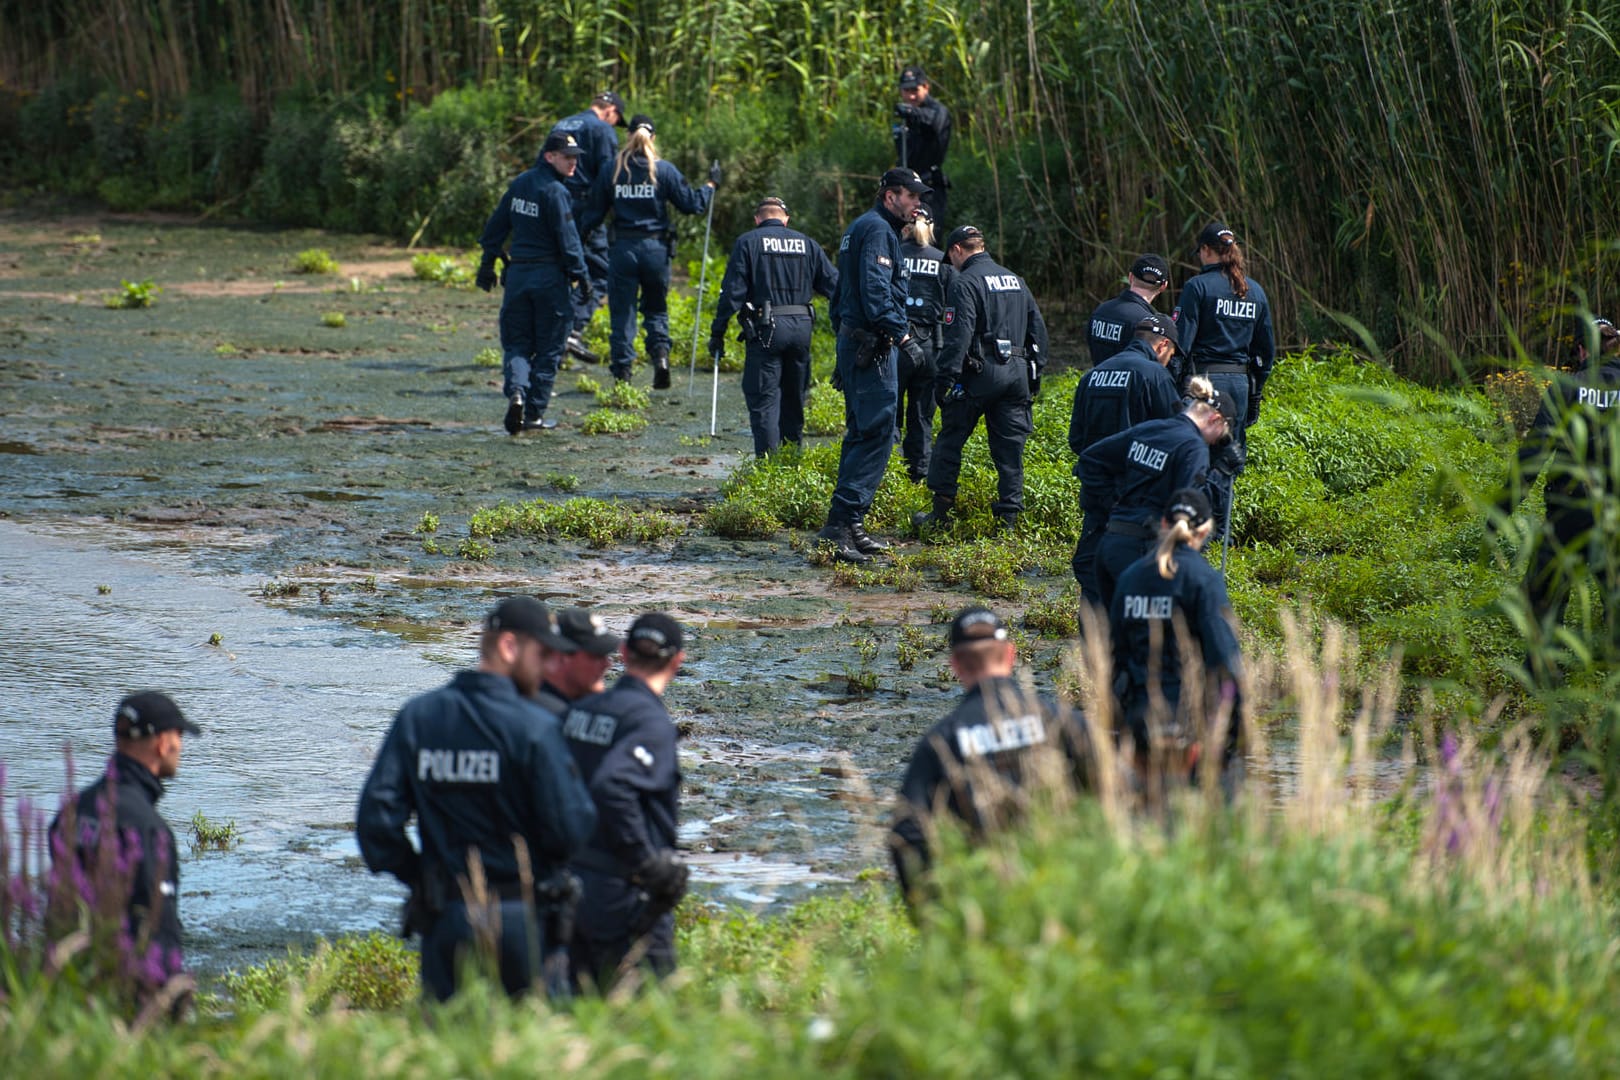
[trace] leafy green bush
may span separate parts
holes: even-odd
[[[651,407],[651,399],[649,391],[624,380],[614,380],[613,384],[605,391],[599,388],[595,392],[597,403],[608,410],[645,410]]]
[[[423,252],[413,256],[410,262],[415,279],[448,285],[463,286],[472,285],[475,271],[464,260],[452,255],[429,252]]]
[[[156,301],[156,297],[163,292],[162,288],[149,279],[138,282],[132,282],[126,279],[120,279],[121,292],[108,295],[105,300],[105,306],[112,309],[140,309],[152,306]]]
[[[581,431],[586,435],[631,433],[646,427],[649,422],[645,416],[635,412],[628,412],[617,409],[605,408],[594,410],[587,414],[581,422]]]
[[[362,936],[349,934],[333,941],[320,943],[312,955],[289,949],[288,957],[224,975],[221,985],[233,1008],[246,1015],[288,1010],[295,1000],[311,1013],[322,1013],[337,1005],[370,1010],[394,1009],[419,997],[418,956],[408,943],[391,935],[374,933]]]
[[[296,253],[291,269],[294,273],[318,275],[338,273],[339,265],[325,249],[311,248]]]

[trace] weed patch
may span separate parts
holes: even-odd
[[[469,518],[469,536],[476,539],[493,539],[512,536],[524,536],[541,539],[583,539],[593,547],[603,547],[619,541],[652,542],[679,535],[685,529],[680,521],[666,514],[650,511],[634,511],[618,503],[591,498],[577,498],[558,503],[535,500],[524,503],[502,503],[492,508],[479,508]]]
[[[339,264],[325,249],[311,248],[297,253],[290,268],[293,273],[316,275],[329,275],[339,272]]]

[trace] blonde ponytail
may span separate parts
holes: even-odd
[[[654,142],[654,133],[649,127],[638,126],[628,137],[615,157],[613,178],[616,182],[622,177],[627,177],[630,159],[643,156],[646,160],[649,176],[655,175],[655,168],[659,159]]]
[[[1155,554],[1158,568],[1161,578],[1168,580],[1173,578],[1179,569],[1173,557],[1174,550],[1179,544],[1190,543],[1194,538],[1193,529],[1186,518],[1177,516],[1171,524],[1163,531]]]

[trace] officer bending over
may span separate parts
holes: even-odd
[[[840,242],[837,288],[831,306],[832,324],[837,335],[835,381],[845,396],[845,428],[835,489],[831,498],[827,522],[816,538],[831,544],[836,559],[862,564],[890,546],[866,534],[863,523],[892,453],[897,401],[896,349],[903,350],[915,366],[928,362],[906,319],[907,279],[899,241],[900,230],[912,219],[928,186],[910,169],[891,169],[881,178],[875,205],[852,222]]]
[[[1098,504],[1110,507],[1104,534],[1099,544],[1096,565],[1098,599],[1105,611],[1112,608],[1118,576],[1133,562],[1151,550],[1159,535],[1155,525],[1172,492],[1186,488],[1209,489],[1211,447],[1224,446],[1238,420],[1233,400],[1210,387],[1207,381],[1197,376],[1190,385],[1195,400],[1184,411],[1171,418],[1144,422],[1092,445],[1080,457],[1079,475],[1083,489],[1092,488]]]
[[[908,275],[907,317],[913,335],[921,343],[926,363],[914,363],[906,352],[899,355],[896,435],[912,482],[924,480],[930,456],[935,408],[935,362],[943,346],[942,317],[954,269],[941,251],[934,246],[933,216],[926,205],[920,207],[912,221],[906,224],[901,233],[901,253]]]
[[[597,94],[586,110],[557,122],[552,131],[573,136],[583,152],[575,172],[565,180],[577,222],[585,210],[590,192],[598,175],[609,168],[620,145],[616,128],[625,127],[627,111],[623,98],[609,89]],[[576,290],[573,295],[575,335],[570,337],[569,346],[582,350],[577,333],[585,327],[599,303],[607,297],[608,244],[604,228],[599,226],[580,233],[591,290]],[[536,168],[543,162],[543,155],[535,161]]]
[[[914,515],[913,524],[921,532],[946,525],[955,501],[963,447],[982,416],[992,457],[998,476],[998,497],[992,508],[1000,530],[1011,531],[1022,509],[1023,446],[1033,430],[1032,401],[1039,388],[1047,353],[1047,329],[1032,295],[1022,279],[990,260],[980,229],[966,224],[951,231],[944,248],[957,273],[951,285],[944,314],[944,346],[939,356],[935,390],[943,422],[926,478],[933,497],[933,512]]]
[[[898,165],[916,172],[931,189],[923,197],[937,226],[942,229],[947,216],[949,182],[942,168],[952,134],[952,120],[948,109],[931,95],[931,84],[921,65],[910,65],[902,70],[899,79],[899,102],[894,109],[898,122],[893,129]]]
[[[654,371],[653,388],[666,389],[670,384],[669,358],[670,350],[667,298],[675,240],[666,207],[671,204],[686,214],[701,214],[707,209],[722,178],[718,163],[712,164],[707,182],[694,190],[677,167],[659,157],[655,144],[655,127],[651,118],[642,114],[632,118],[630,136],[609,167],[596,178],[581,225],[588,230],[597,227],[609,212],[614,218],[609,256],[610,366],[616,380],[629,380],[635,356],[634,342],[638,295],[646,351]]]
[[[1163,509],[1157,549],[1131,564],[1119,577],[1110,613],[1116,691],[1123,728],[1133,739],[1139,771],[1149,761],[1173,776],[1186,777],[1218,736],[1222,747],[1219,764],[1228,780],[1234,780],[1241,734],[1242,690],[1241,657],[1231,607],[1220,573],[1208,564],[1202,551],[1214,528],[1211,504],[1202,489],[1184,489],[1174,492]],[[1197,661],[1192,671],[1182,668],[1187,656]]]
[[[1067,708],[1037,695],[1015,676],[1017,649],[1004,622],[987,608],[970,607],[957,614],[949,630],[950,664],[964,692],[955,709],[920,738],[903,779],[889,842],[903,898],[914,906],[932,860],[930,841],[934,830],[929,819],[943,812],[952,815],[976,840],[1018,816],[1042,784],[1091,787],[1092,758],[1082,718]]]
[[[1135,328],[1144,319],[1155,314],[1154,302],[1169,283],[1169,268],[1164,259],[1157,254],[1146,253],[1139,256],[1128,271],[1127,286],[1119,295],[1100,304],[1091,315],[1088,331],[1088,346],[1093,367],[1100,364],[1128,345]]]
[[[121,897],[85,895],[75,897],[96,912],[108,910],[108,899],[123,907],[123,929],[134,946],[128,959],[138,984],[137,998],[142,1001],[184,971],[179,902],[179,857],[174,834],[155,808],[167,780],[178,774],[185,734],[202,734],[169,696],[156,691],[132,694],[121,700],[114,714],[115,749],[101,776],[65,805],[49,826],[51,856],[57,874],[67,874],[66,860],[74,859],[80,872],[71,876],[88,890],[111,887],[120,889]],[[76,925],[80,913],[62,913],[63,920]],[[105,880],[110,867],[116,880]]]
[[[718,366],[723,355],[725,329],[734,313],[746,348],[742,383],[757,458],[777,449],[784,440],[798,446],[803,438],[805,403],[810,381],[810,344],[814,315],[810,304],[812,291],[832,299],[839,277],[820,245],[807,236],[787,227],[789,211],[783,199],[768,195],[753,211],[756,228],[739,236],[731,252],[710,331],[709,352]]]
[[[361,794],[357,812],[357,838],[364,861],[374,873],[389,872],[411,888],[406,929],[422,933],[421,968],[425,992],[441,1002],[455,993],[460,967],[471,951],[477,928],[489,928],[497,940],[500,979],[509,996],[521,995],[542,976],[535,960],[568,929],[578,886],[562,872],[596,825],[597,813],[553,716],[529,699],[539,689],[542,642],[555,644],[549,610],[530,596],[513,596],[499,603],[484,622],[478,670],[458,672],[447,686],[409,700],[396,715]],[[405,826],[414,813],[421,842],[420,852],[410,843]],[[482,876],[491,904],[481,904],[474,882]]]
[[[1153,311],[1134,325],[1132,341],[1093,369],[1077,384],[1069,429],[1069,446],[1077,456],[1099,441],[1142,422],[1173,417],[1180,407],[1179,390],[1168,370],[1179,353],[1176,324],[1166,316]],[[1082,528],[1071,564],[1084,601],[1100,605],[1095,572],[1096,554],[1111,507],[1091,487],[1081,487]],[[1074,474],[1081,475],[1078,460]]]
[[[606,991],[626,969],[643,963],[661,978],[676,967],[673,909],[685,893],[689,869],[676,852],[680,774],[676,750],[677,732],[662,699],[685,657],[681,626],[669,616],[654,612],[641,615],[632,624],[621,649],[625,671],[609,690],[575,703],[563,724],[569,747],[588,783],[600,817],[590,843],[572,864],[584,883],[583,901],[572,944],[572,968],[577,981]]]
[[[555,613],[556,629],[551,647],[543,648],[542,683],[534,699],[561,721],[574,701],[605,689],[604,677],[619,649],[621,639],[607,628],[600,616],[581,608],[571,608]]]
[[[509,402],[503,423],[507,432],[555,428],[557,422],[545,418],[556,374],[571,329],[570,282],[589,292],[586,265],[564,179],[571,176],[583,151],[572,135],[554,131],[545,141],[539,165],[517,176],[501,199],[479,239],[484,256],[476,276],[477,287],[489,293],[497,282],[495,263],[510,235],[509,269],[500,277],[504,290],[499,325],[503,357],[503,393]]]

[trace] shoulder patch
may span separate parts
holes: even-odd
[[[875,256],[875,258],[877,263],[882,266],[890,268],[894,265],[892,259],[885,255],[879,254]]]
[[[954,307],[945,307],[943,313],[942,320],[946,325],[950,325],[954,323]]]

